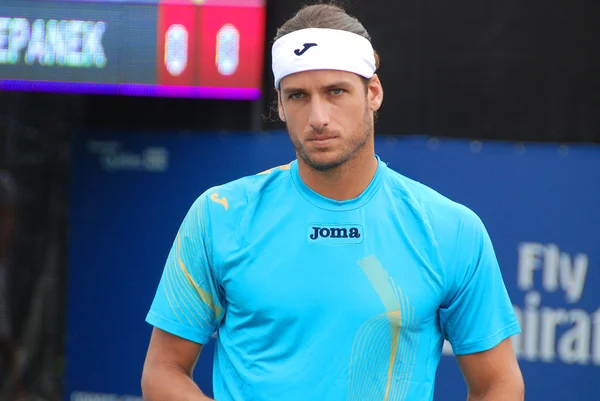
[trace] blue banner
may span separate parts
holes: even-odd
[[[600,296],[595,288],[600,286],[600,148],[592,146],[529,145],[459,140],[377,137],[376,152],[394,170],[423,183],[474,210],[483,220],[490,234],[524,333],[513,339],[525,379],[528,401],[598,401],[600,384]],[[151,330],[144,320],[163,268],[163,264],[180,223],[192,202],[207,188],[289,162],[295,157],[286,133],[248,134],[155,135],[126,133],[92,134],[78,138],[73,144],[67,341],[66,400],[108,400],[139,399],[141,372]],[[466,386],[448,344],[438,370],[435,400],[466,399]],[[206,346],[197,365],[195,378],[203,390],[211,395],[213,342]]]

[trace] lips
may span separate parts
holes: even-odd
[[[324,137],[319,137],[310,139],[309,142],[313,147],[320,149],[326,149],[330,148],[333,144],[337,137],[333,136],[322,136]]]
[[[316,143],[322,142],[326,142],[332,140],[336,138],[336,136],[324,136],[320,137],[315,137],[308,140],[312,142],[318,142]]]

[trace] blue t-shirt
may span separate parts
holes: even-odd
[[[433,399],[434,379],[445,338],[450,342],[456,355],[484,351],[521,331],[505,286],[488,233],[475,212],[398,173],[379,160],[379,169],[368,188],[356,199],[338,202],[321,196],[306,186],[299,177],[297,161],[208,190],[197,199],[186,216],[175,239],[147,319],[150,324],[185,339],[205,345],[217,331],[213,394],[218,401],[395,400],[420,401]]]

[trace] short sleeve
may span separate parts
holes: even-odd
[[[174,240],[166,261],[157,290],[146,319],[149,324],[175,335],[200,344],[206,344],[216,330],[224,314],[223,297],[214,269],[211,265],[210,224],[204,195],[197,199],[186,215]]]
[[[440,321],[443,335],[450,343],[455,355],[480,352],[493,348],[505,339],[520,332],[520,327],[500,270],[490,237],[484,225],[477,215],[469,210],[463,217],[454,247],[455,255],[448,259],[452,261],[448,268],[449,286],[446,299],[440,310]]]

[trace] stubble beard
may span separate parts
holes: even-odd
[[[344,148],[342,154],[338,157],[331,160],[320,162],[312,159],[301,142],[292,136],[288,126],[288,134],[297,154],[311,169],[322,172],[329,172],[340,168],[353,159],[356,155],[368,142],[374,134],[374,124],[368,113],[371,110],[367,109],[362,120],[360,128],[362,135],[353,137],[348,144],[344,143]]]

